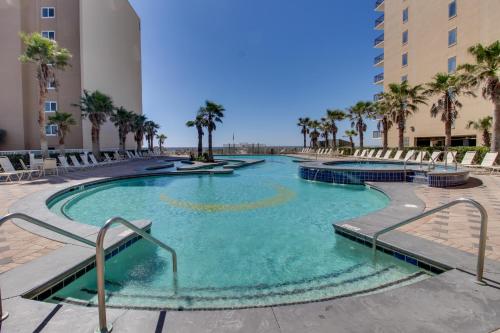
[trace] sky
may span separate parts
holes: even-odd
[[[223,122],[214,133],[214,146],[232,142],[234,132],[235,142],[263,143],[269,145],[302,145],[302,136],[296,124],[299,117],[321,118],[328,108],[346,108],[361,100],[370,100],[382,88],[373,84],[373,76],[382,70],[373,67],[373,58],[382,51],[373,47],[373,40],[380,32],[373,29],[375,18],[381,14],[374,11],[374,0],[146,0],[130,0],[141,19],[143,94],[143,113],[161,125],[161,132],[167,135],[167,147],[196,146],[196,130],[185,126],[186,121],[193,119],[198,109],[207,99],[222,104],[226,110]],[[340,126],[341,133],[351,125],[347,121]],[[373,123],[365,136],[369,137],[376,127]],[[377,140],[367,140],[374,145]]]

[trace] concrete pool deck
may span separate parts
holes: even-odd
[[[108,309],[109,322],[113,322],[115,332],[153,331],[158,332],[402,332],[489,332],[500,327],[500,290],[496,282],[489,282],[490,286],[478,286],[473,281],[473,274],[454,269],[438,276],[407,286],[379,293],[306,304],[271,307],[256,309],[221,311],[168,312],[115,309]],[[32,332],[38,329],[49,332],[66,332],[70,326],[73,332],[91,332],[97,325],[97,310],[68,304],[58,305],[28,300],[20,297],[22,290],[29,288],[31,275],[49,276],[50,271],[43,263],[51,262],[64,246],[77,246],[55,236],[45,235],[57,241],[52,241],[25,231],[10,223],[9,228],[3,228],[6,247],[13,246],[22,238],[30,239],[25,244],[44,239],[40,250],[45,252],[37,258],[26,255],[23,262],[14,263],[20,267],[0,275],[5,311],[10,311],[10,317],[2,324],[6,332]],[[375,224],[390,223],[390,215],[398,221],[406,215],[411,216],[428,207],[434,198],[447,192],[450,199],[467,194],[486,205],[490,218],[489,246],[488,255],[492,260],[486,263],[486,277],[496,281],[500,280],[496,240],[500,239],[499,221],[500,209],[496,209],[500,179],[492,176],[477,176],[483,184],[462,189],[429,189],[428,193],[416,184],[375,184],[394,198],[394,208],[399,210],[398,214],[384,212],[376,219],[371,215],[365,220]],[[17,199],[25,196],[31,202],[64,188],[85,182],[132,174],[142,174],[139,170],[157,162],[140,160],[59,176],[50,176],[37,181],[0,185],[0,204],[3,214],[9,208],[18,210],[29,207],[21,201],[14,204]],[[416,229],[391,232],[380,239],[385,242],[398,242],[407,247],[413,246],[416,252],[424,250],[423,256],[440,256],[439,260],[452,267],[458,267],[470,272],[475,261],[475,256],[460,248],[455,249],[442,242],[435,241],[432,237],[441,236],[442,232],[435,235],[427,231],[423,222]],[[453,233],[455,225],[469,224],[469,215],[463,216],[454,211],[446,228]],[[450,237],[447,241],[452,245],[459,241],[467,244],[475,242],[470,234],[462,237]],[[24,250],[0,248],[1,252],[17,253]],[[398,204],[403,202],[418,206],[398,208]],[[92,249],[79,249],[91,256]],[[425,223],[442,222],[433,218]],[[35,214],[45,214],[38,209],[34,209]],[[25,280],[18,280],[23,275]]]

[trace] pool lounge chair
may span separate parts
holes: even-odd
[[[92,153],[88,154],[88,155],[90,159],[91,163],[92,164],[96,166],[105,166],[110,164],[113,162],[108,162],[104,161],[102,162],[98,162],[94,155]]]
[[[84,169],[89,167],[86,166],[81,164],[78,160],[76,156],[77,155],[70,155],[70,159],[74,167],[76,167],[80,169]]]
[[[80,169],[79,167],[70,165],[69,164],[65,156],[63,156],[59,155],[57,158],[60,164],[62,170],[67,172]]]
[[[446,164],[448,165],[458,163],[456,160],[456,156],[457,152],[455,151],[449,151],[446,153],[445,160]]]
[[[386,153],[381,157],[381,159],[386,160],[390,159],[391,153],[392,155],[392,151],[391,149],[387,149]]]
[[[367,148],[366,150],[365,148],[358,157],[361,158],[365,158],[367,156],[368,152]]]
[[[59,169],[57,165],[57,160],[54,158],[47,158],[43,160],[42,173],[44,176],[48,173],[46,172],[50,172],[53,174],[59,175]]]
[[[440,156],[441,156],[442,152],[440,151],[434,151],[431,155],[429,161],[429,163],[437,163]]]
[[[375,155],[374,158],[376,159],[380,159],[382,155],[383,149],[379,149]]]
[[[480,165],[478,165],[477,167],[485,169],[492,171],[490,172],[492,173],[499,170],[500,168],[499,166],[495,166],[495,163],[498,156],[498,152],[488,152],[490,153],[486,153],[486,154],[482,161]],[[472,167],[476,167],[476,166],[472,166]]]
[[[1,156],[0,159],[0,166],[3,170],[3,176],[7,176],[5,177],[9,178],[11,177],[7,177],[8,175],[13,176],[17,176],[17,180],[19,181],[23,178],[24,174],[28,174],[23,170],[16,170],[11,163],[9,158],[5,156]],[[31,178],[31,175],[28,177]]]
[[[419,151],[415,159],[416,162],[419,163],[423,163],[428,154],[427,151]]]
[[[403,150],[398,150],[393,158],[393,160],[397,160],[396,161],[400,160],[401,157],[403,153]]]
[[[28,180],[31,180],[33,175],[36,174],[37,174],[37,178],[41,176],[41,170],[39,169],[32,170],[24,163],[23,159],[19,159],[19,163],[21,164],[22,169],[28,176]]]
[[[374,158],[373,157],[375,153],[375,149],[371,149],[373,150],[369,150],[365,158],[368,159]]]
[[[360,149],[356,149],[353,154],[353,157],[358,157],[360,153]]]
[[[118,160],[113,160],[112,158],[108,153],[104,152],[103,154],[105,158],[105,161],[111,164],[112,163],[117,163],[120,161]]]
[[[475,157],[477,154],[477,152],[475,151],[467,151],[464,156],[461,162],[460,163],[461,166],[466,167],[474,167],[474,166],[473,162]]]
[[[410,160],[414,157],[415,153],[415,150],[409,150],[405,156],[404,159],[405,163],[406,162]]]
[[[86,167],[90,167],[90,168],[98,166],[98,165],[93,164],[89,163],[88,155],[83,153],[79,155],[81,156],[80,157],[82,161],[84,166]]]

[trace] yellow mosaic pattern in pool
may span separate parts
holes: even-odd
[[[172,206],[180,208],[206,212],[223,212],[251,210],[265,208],[282,204],[290,200],[296,196],[296,193],[289,189],[281,185],[273,185],[273,188],[277,191],[275,196],[265,199],[252,202],[229,204],[203,203],[197,203],[179,200],[174,199],[163,194],[160,195],[160,199]]]

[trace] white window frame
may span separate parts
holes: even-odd
[[[56,35],[55,31],[51,30],[43,30],[45,31],[41,31],[42,36],[51,40],[55,40],[56,39]],[[50,38],[50,34],[52,33],[53,34],[53,38]],[[44,34],[47,34],[47,36],[44,36]]]
[[[47,136],[57,136],[58,130],[58,126],[55,124],[47,124],[45,130],[46,137]],[[50,134],[47,130],[47,128],[55,128],[55,133],[51,133],[54,131],[50,131]]]
[[[457,68],[457,57],[455,56],[451,56],[453,57],[449,57],[447,63],[447,72],[450,74],[455,73]],[[454,68],[451,72],[450,69],[450,62],[453,58],[455,62],[455,64]]]
[[[40,15],[42,19],[48,19],[55,18],[56,14],[56,10],[55,7],[51,7],[43,6],[45,7],[41,7],[41,10]],[[47,9],[49,13],[51,8],[53,11],[53,16],[44,16],[43,13],[44,9]]]
[[[458,42],[458,30],[456,26],[455,28],[448,30],[448,39],[447,44],[448,42],[448,47],[452,47],[456,45]],[[455,40],[454,42],[450,44],[450,35],[454,30],[455,32]]]
[[[58,104],[57,101],[50,100],[46,100],[48,101],[45,101],[44,106],[44,110],[46,113],[53,112],[57,112],[58,108]],[[50,103],[50,110],[46,110],[46,107],[47,103]],[[52,110],[52,105],[55,105],[55,110]]]
[[[55,90],[56,88],[55,81],[48,81],[48,84],[47,89],[50,90]],[[53,85],[51,84],[54,83]]]

